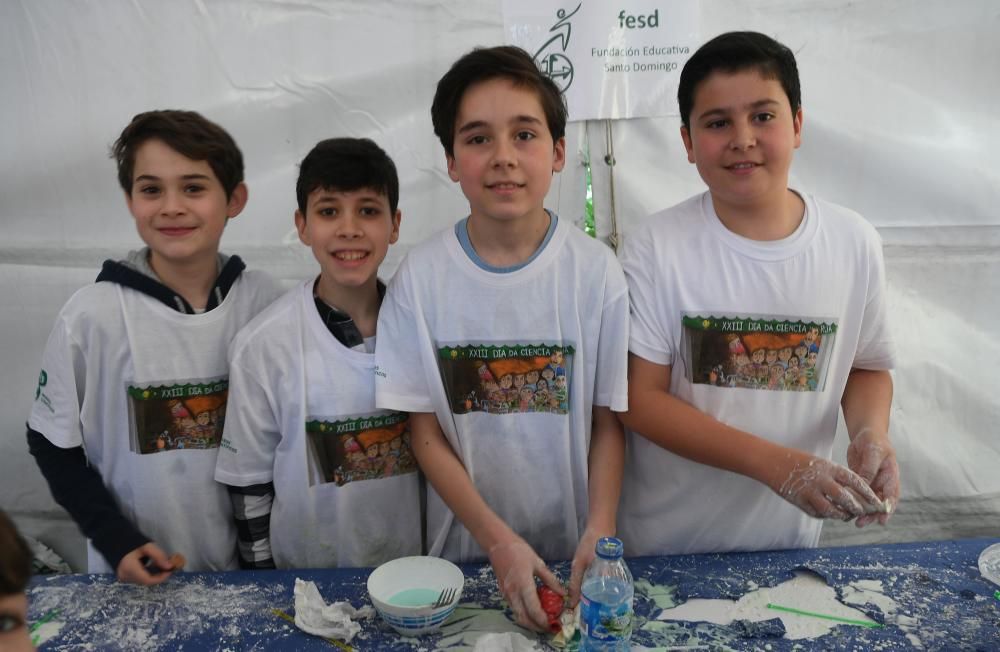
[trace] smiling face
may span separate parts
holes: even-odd
[[[453,154],[446,157],[450,179],[459,183],[470,204],[472,220],[505,222],[516,221],[528,223],[545,220],[543,201],[549,189],[553,173],[561,170],[565,161],[565,139],[553,142],[540,101],[533,91],[519,87],[509,80],[500,78],[480,82],[469,87],[461,101],[456,121]]]
[[[329,297],[335,302],[346,293],[361,290],[373,290],[377,282],[377,271],[387,252],[389,246],[398,239],[401,215],[399,211],[392,213],[386,196],[371,189],[342,191],[319,188],[308,194],[306,214],[296,211],[295,222],[301,242],[310,247],[321,268],[318,292],[322,297]]]
[[[151,250],[150,263],[154,269],[161,273],[214,259],[227,221],[241,212],[247,200],[247,187],[240,182],[229,198],[208,162],[189,159],[157,139],[149,139],[136,149],[131,193],[126,196],[127,205],[134,218],[139,235]]]
[[[731,210],[750,209],[761,206],[779,206],[787,194],[788,174],[794,150],[801,144],[802,110],[792,111],[788,97],[778,80],[764,78],[759,71],[753,69],[734,73],[715,72],[697,86],[690,118],[690,127],[681,127],[681,133],[688,155],[688,160],[696,165],[700,175],[710,189],[717,210],[727,208]]]

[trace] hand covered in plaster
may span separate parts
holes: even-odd
[[[882,508],[875,513],[864,514],[855,521],[858,528],[877,521],[884,526],[887,522],[899,500],[900,486],[899,470],[894,450],[886,433],[879,433],[870,428],[864,428],[852,438],[847,452],[848,467],[865,480],[882,500]]]
[[[164,551],[152,541],[147,543],[131,551],[121,559],[116,570],[118,579],[123,582],[150,586],[162,583],[169,578],[175,567]]]
[[[595,556],[596,543],[601,537],[614,536],[615,532],[600,532],[588,527],[581,537],[572,561],[569,585],[569,607],[574,609],[579,601],[583,576],[588,566]]]
[[[548,632],[548,619],[538,599],[535,577],[539,577],[544,583],[560,595],[565,595],[565,591],[556,577],[545,565],[529,544],[518,536],[510,541],[494,545],[487,553],[502,594],[510,606],[517,624],[528,629],[541,632]]]
[[[835,518],[846,521],[878,510],[882,503],[863,478],[851,470],[827,460],[799,451],[793,451],[775,467],[774,482],[770,483],[771,488],[783,498],[815,518]]]

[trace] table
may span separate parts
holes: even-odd
[[[907,650],[919,643],[926,649],[1000,650],[1000,601],[993,597],[997,588],[978,575],[978,553],[998,539],[968,540],[768,552],[633,558],[627,560],[636,580],[634,647],[754,650],[832,649]],[[314,580],[327,601],[348,600],[357,607],[368,603],[365,586],[370,569],[330,569],[322,570],[181,573],[156,588],[117,584],[111,576],[83,575],[35,577],[29,587],[29,622],[59,610],[39,631],[44,634],[41,650],[335,650],[331,644],[302,632],[272,613],[275,607],[292,613],[294,579]],[[886,597],[896,602],[894,613],[885,614],[871,604],[861,609],[886,627],[877,630],[841,624],[820,638],[793,641],[706,623],[667,623],[656,619],[664,606],[696,598],[738,598],[756,586],[773,586],[792,577],[796,568],[820,574],[841,594],[854,582],[878,580]],[[403,639],[377,619],[364,621],[362,632],[351,642],[354,649],[469,650],[484,632],[516,632],[532,636],[512,624],[500,601],[491,569],[482,565],[465,565],[466,584],[461,605],[440,632],[417,639]],[[559,576],[568,577],[568,562],[553,564]]]

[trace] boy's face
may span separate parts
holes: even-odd
[[[27,599],[24,593],[19,593],[0,596],[0,649],[12,652],[27,652],[35,649],[31,644],[27,623]]]
[[[323,296],[336,295],[345,289],[357,289],[375,285],[379,266],[386,255],[389,245],[398,241],[401,211],[391,212],[387,196],[372,189],[345,191],[318,188],[308,195],[305,216],[298,209],[295,214],[295,222],[301,242],[310,247],[321,268],[320,291]]]
[[[446,157],[450,179],[459,183],[470,204],[472,219],[505,222],[526,217],[544,217],[543,202],[551,183],[553,172],[561,171],[565,162],[565,139],[553,142],[542,106],[534,91],[516,86],[508,79],[498,78],[477,83],[467,89],[460,104],[455,126],[454,155]]]
[[[126,196],[128,207],[134,218],[139,235],[151,250],[151,265],[158,271],[215,259],[222,234],[228,219],[237,216],[247,203],[246,184],[240,183],[227,201],[224,189],[207,161],[193,161],[157,139],[150,139],[140,145],[136,151],[131,193]]]
[[[789,170],[793,152],[801,144],[802,112],[801,108],[793,114],[786,93],[778,80],[766,79],[755,69],[730,74],[716,71],[697,86],[689,119],[690,127],[681,127],[681,134],[691,163],[696,164],[699,174],[708,186],[718,210],[718,203],[737,209],[752,208],[783,200],[787,191]]]

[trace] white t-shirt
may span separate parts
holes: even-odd
[[[417,412],[435,412],[447,439],[488,506],[545,559],[571,558],[588,514],[588,455],[593,405],[607,406],[620,412],[627,408],[627,289],[622,271],[611,250],[562,220],[546,247],[526,266],[508,273],[488,272],[477,266],[464,251],[452,227],[428,239],[409,253],[391,283],[379,316],[375,400],[380,407]],[[428,488],[428,551],[455,561],[483,560],[485,553],[437,495]]]
[[[853,211],[804,195],[805,219],[791,236],[775,242],[752,241],[727,230],[718,219],[707,191],[646,220],[635,232],[627,235],[622,260],[630,286],[631,320],[630,352],[654,363],[671,366],[670,392],[724,423],[775,442],[828,459],[831,455],[841,398],[850,368],[889,369],[895,359],[886,318],[884,272],[880,240],[876,230]],[[637,434],[629,432],[622,502],[619,511],[619,533],[633,555],[814,547],[818,542],[822,521],[811,518],[755,480],[678,457]]]
[[[230,350],[231,397],[224,437],[215,475],[217,481],[238,487],[274,481],[275,491],[270,520],[270,541],[273,558],[278,568],[309,568],[374,566],[397,557],[421,554],[421,522],[417,467],[409,445],[408,414],[375,409],[374,390],[374,354],[345,347],[327,330],[313,302],[312,279],[289,291],[242,330]]]
[[[262,272],[244,271],[217,308],[203,314],[183,314],[136,290],[105,281],[88,286],[75,293],[59,313],[43,354],[41,384],[29,418],[29,426],[61,448],[82,447],[127,518],[168,553],[181,552],[186,558],[185,570],[197,571],[236,569],[236,537],[230,502],[226,489],[214,481],[215,462],[225,416],[228,381],[226,350],[236,331],[280,294],[280,287]],[[88,541],[88,571],[94,573],[113,571]]]

